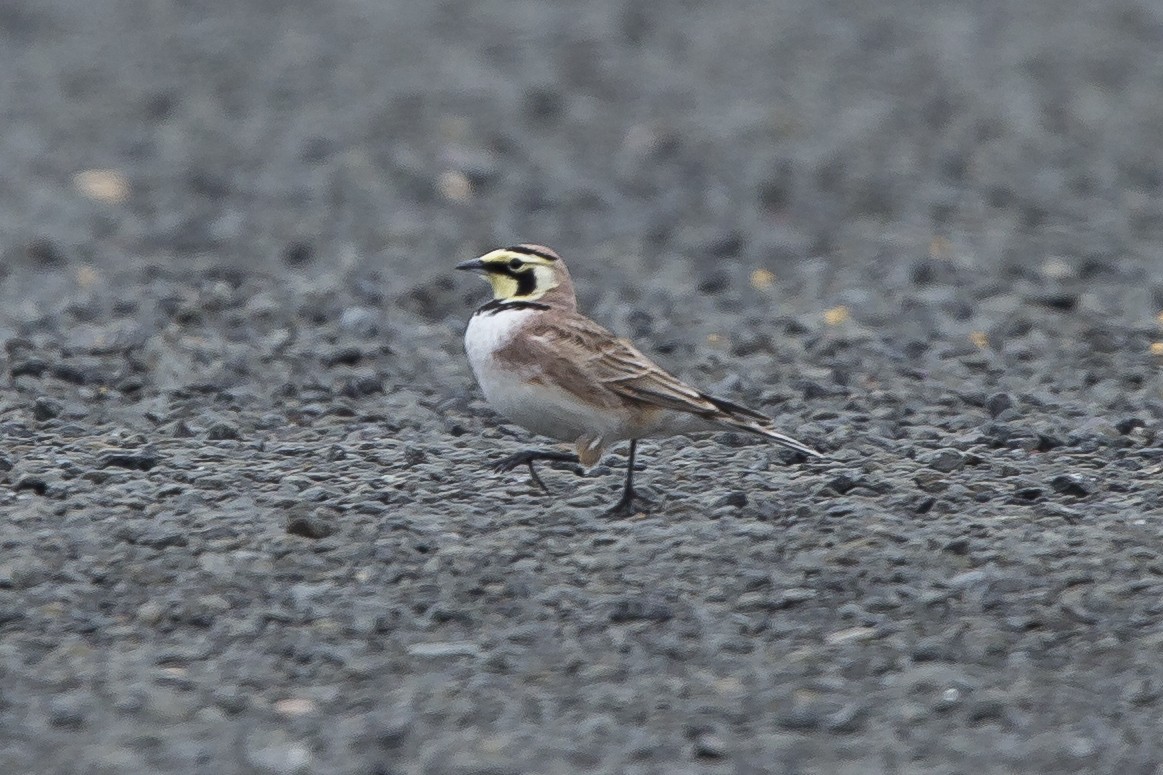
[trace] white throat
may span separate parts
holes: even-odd
[[[465,348],[471,364],[479,379],[482,369],[495,351],[506,346],[520,326],[532,316],[538,314],[538,309],[516,309],[479,312],[473,315],[468,324],[465,334]]]

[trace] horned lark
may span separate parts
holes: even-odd
[[[482,274],[492,287],[494,299],[480,307],[470,319],[464,340],[472,368],[488,402],[503,416],[532,432],[575,445],[576,453],[530,449],[504,458],[493,467],[499,473],[527,464],[534,483],[546,490],[533,465],[536,460],[568,461],[589,467],[596,463],[608,444],[629,439],[627,472],[621,498],[606,514],[623,516],[634,512],[634,499],[646,500],[634,491],[633,480],[636,446],[638,439],[736,428],[757,434],[805,455],[823,457],[810,447],[775,430],[772,419],[760,413],[693,388],[659,367],[627,340],[618,337],[579,312],[571,279],[564,262],[554,251],[539,245],[524,244],[493,251],[455,267]]]

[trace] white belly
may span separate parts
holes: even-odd
[[[628,420],[609,410],[601,410],[580,401],[569,391],[529,381],[530,376],[498,363],[491,354],[509,342],[514,332],[530,315],[537,314],[535,310],[518,310],[473,316],[466,331],[465,344],[470,364],[486,398],[494,410],[512,422],[538,434],[563,441],[573,442],[583,436],[596,436],[611,441],[630,437],[624,432]]]

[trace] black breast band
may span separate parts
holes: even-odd
[[[476,310],[476,314],[495,314],[502,311],[515,310],[548,310],[552,308],[548,305],[531,301],[493,299]]]

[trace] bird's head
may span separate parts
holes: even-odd
[[[491,285],[495,299],[502,301],[540,301],[544,303],[555,303],[567,306],[575,306],[573,287],[568,271],[557,253],[542,245],[522,244],[492,251],[478,258],[460,263],[455,268],[481,274]]]

